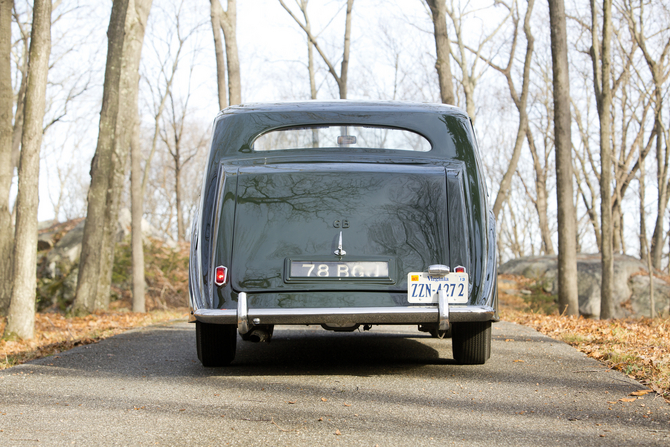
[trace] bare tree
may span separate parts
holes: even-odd
[[[226,83],[226,71],[223,44],[221,37],[221,30],[220,5],[219,0],[211,0],[210,5],[210,14],[215,52],[217,72],[217,81],[219,108],[223,109],[227,106]]]
[[[145,312],[145,295],[144,256],[142,242],[142,231],[141,224],[142,208],[141,165],[141,150],[139,134],[138,92],[139,86],[139,66],[147,21],[153,0],[135,0],[135,5],[130,5],[126,21],[126,32],[130,38],[124,44],[124,53],[128,54],[127,66],[125,70],[126,76],[122,78],[122,88],[127,91],[125,95],[126,101],[125,107],[128,112],[129,121],[124,125],[130,128],[129,142],[131,154],[131,227],[133,307],[133,312]],[[109,244],[114,244],[114,240],[110,240]],[[122,182],[122,176],[117,181]],[[113,250],[111,254],[113,261]],[[111,267],[109,271],[111,276]]]
[[[651,257],[654,268],[660,269],[663,243],[663,222],[669,196],[668,191],[670,187],[668,183],[668,144],[665,140],[666,130],[662,116],[664,96],[667,96],[667,90],[664,91],[664,84],[670,75],[669,71],[670,65],[667,59],[670,49],[670,40],[667,39],[661,48],[651,49],[647,46],[649,37],[645,28],[645,15],[644,10],[645,2],[640,1],[636,8],[632,0],[624,0],[622,6],[623,12],[633,39],[642,53],[652,78],[653,86],[654,120],[654,127],[653,132],[656,139],[657,173],[659,196],[657,208],[657,217],[651,244]]]
[[[0,315],[4,315],[8,308],[11,296],[12,256],[14,232],[9,205],[9,198],[13,172],[12,155],[12,143],[13,93],[11,71],[11,21],[13,0],[0,0]]]
[[[241,104],[241,82],[240,69],[236,36],[236,0],[227,0],[227,9],[225,12],[220,4],[219,0],[211,0],[211,6],[217,16],[224,35],[228,73],[229,100],[231,105]],[[218,80],[220,85],[222,80]]]
[[[614,317],[613,288],[612,211],[611,206],[612,157],[611,152],[611,112],[612,96],[611,73],[612,8],[611,0],[603,0],[603,17],[602,40],[599,36],[600,32],[597,25],[598,11],[595,0],[590,0],[591,14],[591,26],[592,44],[590,53],[592,58],[594,79],[594,88],[600,124],[600,161],[601,165],[600,180],[601,214],[601,230],[602,234],[601,243],[602,269],[601,300],[601,307],[600,318],[607,319]]]
[[[145,312],[144,287],[145,280],[144,271],[144,254],[142,242],[141,224],[144,213],[146,192],[150,171],[161,133],[161,122],[168,98],[173,88],[173,82],[177,73],[186,42],[195,32],[198,27],[184,33],[181,16],[184,4],[182,0],[175,12],[169,14],[174,21],[167,25],[171,30],[165,42],[172,42],[176,35],[176,50],[167,50],[167,57],[163,57],[159,48],[154,45],[153,50],[159,60],[159,72],[156,76],[148,74],[143,75],[154,102],[152,113],[152,117],[154,125],[151,137],[151,141],[148,155],[142,168],[142,160],[139,130],[137,125],[131,139],[131,174],[132,192],[131,196],[132,224],[133,294],[133,310],[137,312]],[[225,87],[223,91],[225,99]]]
[[[446,0],[426,0],[431,12],[431,16],[433,24],[436,49],[436,61],[435,66],[438,76],[440,90],[440,94],[442,103],[454,105],[455,101],[450,61],[451,49],[451,45],[448,34],[446,22]]]
[[[101,273],[104,228],[107,217],[107,208],[114,169],[114,141],[121,100],[121,69],[125,34],[124,29],[129,0],[121,0],[113,3],[108,32],[108,48],[103,98],[96,152],[91,164],[91,182],[88,195],[88,207],[81,252],[75,301],[75,312],[82,313],[93,311],[95,307]]]
[[[492,60],[483,58],[490,66],[505,76],[510,94],[519,114],[519,124],[512,154],[497,193],[493,208],[493,212],[497,219],[509,192],[513,176],[516,171],[524,140],[528,131],[528,124],[527,100],[529,91],[531,66],[534,46],[534,39],[530,26],[530,21],[535,0],[529,0],[526,11],[523,25],[527,43],[524,61],[521,94],[518,93],[514,81],[512,70],[515,59],[518,39],[518,24],[519,20],[518,5],[515,1],[510,9],[514,26],[512,45],[507,63],[504,67],[495,64]]]
[[[576,215],[573,202],[573,185],[570,98],[570,89],[565,8],[563,0],[549,0],[553,79],[555,148],[558,220],[558,284],[559,312],[578,316],[578,297],[576,251]]]
[[[21,21],[17,14],[15,14],[15,22],[19,28],[21,44],[20,45],[21,56],[18,65],[21,80],[16,99],[16,109],[14,117],[14,123],[12,137],[12,163],[13,169],[18,167],[19,163],[21,139],[22,139],[24,119],[24,106],[27,82],[28,70],[28,62],[29,58],[28,54],[30,38],[30,32],[28,29],[28,24]]]
[[[182,173],[185,167],[197,155],[199,148],[204,144],[204,138],[202,137],[194,144],[188,144],[185,133],[185,126],[188,113],[188,104],[190,97],[190,81],[189,84],[189,90],[183,103],[178,104],[172,90],[168,91],[170,106],[167,118],[167,126],[161,131],[161,138],[173,162],[175,209],[176,207],[177,235],[176,240],[180,241],[184,241],[186,230],[184,219],[184,207],[181,182],[182,180]],[[194,138],[190,138],[190,142],[193,143]]]
[[[34,337],[35,314],[36,256],[37,234],[37,216],[39,189],[39,156],[43,134],[42,123],[44,116],[47,80],[51,42],[51,15],[52,5],[50,0],[35,0],[33,6],[33,18],[29,58],[30,67],[26,89],[22,143],[19,172],[19,183],[17,201],[17,211],[16,234],[13,252],[14,264],[12,282],[12,296],[4,338],[13,338],[30,339]]]
[[[311,29],[311,25],[307,9],[309,0],[295,0],[298,7],[303,15],[304,23],[304,27],[307,39],[307,45],[308,63],[307,65],[310,84],[310,99],[317,99],[317,88],[316,83],[313,50],[314,46],[309,37],[312,33]],[[313,136],[318,139],[318,132],[313,130]]]
[[[508,13],[490,33],[486,36],[481,37],[476,48],[467,47],[465,40],[465,30],[463,26],[464,20],[466,16],[472,13],[469,9],[469,3],[466,3],[463,10],[458,10],[453,0],[450,0],[450,5],[446,8],[446,12],[449,16],[454,26],[454,30],[456,37],[456,46],[458,51],[452,54],[458,64],[461,71],[461,77],[460,82],[462,86],[465,98],[465,108],[469,116],[474,122],[476,118],[475,103],[475,89],[478,81],[481,77],[483,72],[477,70],[477,63],[480,55],[487,43],[493,39],[500,30],[512,13],[511,8]],[[474,53],[475,57],[471,64],[468,60],[468,52]]]
[[[91,183],[88,195],[88,207],[83,239],[74,308],[77,313],[92,312],[100,302],[99,287],[101,280],[109,275],[101,270],[109,261],[109,247],[104,247],[106,240],[105,234],[110,230],[109,221],[118,202],[113,201],[119,192],[113,190],[115,174],[118,170],[118,165],[126,161],[118,159],[115,150],[118,145],[117,127],[122,106],[122,88],[121,84],[125,34],[126,17],[130,0],[120,0],[113,3],[108,32],[108,47],[104,89],[96,152],[91,164]]]
[[[347,95],[347,85],[349,61],[352,11],[354,0],[347,0],[347,4],[345,20],[345,26],[344,41],[341,65],[339,75],[337,72],[334,65],[324,52],[308,25],[308,19],[306,10],[307,6],[306,1],[302,12],[305,19],[305,23],[301,22],[295,14],[286,4],[283,0],[278,0],[282,6],[307,35],[309,41],[317,51],[327,66],[330,73],[338,86],[340,99],[346,99]]]

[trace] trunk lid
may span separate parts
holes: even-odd
[[[449,264],[449,233],[448,210],[463,210],[462,206],[448,208],[446,168],[439,166],[348,163],[305,163],[268,165],[239,168],[238,177],[231,275],[232,286],[236,291],[271,292],[310,290],[407,291],[407,273],[411,271],[426,271],[430,264]],[[369,262],[388,262],[389,272],[385,277],[357,278],[353,277],[292,280],[290,265],[295,261],[308,263]],[[341,235],[344,255],[336,256]]]

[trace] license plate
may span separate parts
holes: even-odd
[[[319,262],[291,261],[290,268],[290,278],[344,278],[348,277],[353,278],[389,278],[389,263],[386,261],[366,261],[336,262],[329,261]]]
[[[448,303],[467,303],[469,286],[467,273],[450,273],[443,277],[437,276],[432,276],[425,272],[410,272],[408,275],[408,292],[407,297],[409,303],[437,303],[438,299],[438,291],[442,289],[446,292]]]

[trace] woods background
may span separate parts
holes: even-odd
[[[543,0],[466,1],[462,0],[264,0],[226,1],[187,0],[63,1],[50,2],[50,42],[39,41],[38,51],[48,51],[48,72],[39,145],[39,172],[28,172],[24,178],[39,179],[39,219],[41,225],[93,215],[115,217],[123,207],[143,216],[163,238],[185,242],[197,206],[212,119],[220,108],[236,103],[338,98],[452,103],[466,110],[475,124],[490,195],[498,221],[499,262],[527,255],[556,254],[558,243],[552,62],[548,4]],[[601,203],[611,211],[612,250],[648,261],[657,269],[669,269],[668,174],[670,6],[666,2],[641,0],[566,0],[572,138],[573,202],[576,208],[577,252],[601,252],[603,235]],[[2,123],[0,190],[1,272],[11,271],[14,226],[22,216],[17,207],[22,152],[26,147],[24,124],[27,108],[31,46],[37,36],[35,14],[45,1],[0,0],[1,53],[0,72],[3,104]],[[78,309],[91,310],[109,305],[109,285],[104,274],[106,226],[102,224],[99,249],[90,246],[97,274],[79,270]],[[91,212],[91,177],[104,158],[91,159],[103,143],[105,112],[110,114],[110,173],[100,191],[112,191],[98,211]],[[108,88],[114,73],[112,45],[114,10],[124,12],[118,24],[121,34],[116,90]],[[8,311],[12,280],[0,280],[0,313]],[[105,109],[105,103],[115,91],[117,109]],[[611,169],[601,156],[603,148],[611,149]],[[81,291],[81,284],[95,284],[94,290]],[[134,97],[131,86],[140,86]]]

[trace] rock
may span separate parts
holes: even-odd
[[[615,318],[621,318],[631,316],[649,316],[649,279],[646,264],[635,258],[624,255],[614,255],[614,276],[613,293]],[[598,318],[600,313],[601,258],[599,254],[579,254],[577,258],[578,266],[578,279],[579,311],[581,315],[592,318]],[[538,256],[536,257],[526,257],[512,260],[500,266],[498,273],[520,275],[532,279],[541,280],[546,283],[545,289],[548,293],[557,294],[557,256]],[[658,315],[667,314],[670,306],[670,284],[655,276],[654,281],[655,309]]]
[[[78,271],[78,266],[85,224],[83,219],[77,223],[73,221],[53,226],[53,228],[46,228],[40,233],[42,247],[52,243],[53,247],[48,251],[38,267],[38,295],[41,307],[52,306],[64,309],[71,304],[75,296]],[[131,215],[129,209],[120,210],[117,230],[115,236],[116,242],[120,242],[130,235],[131,227]],[[155,239],[161,239],[159,232],[143,219],[142,223],[143,237],[151,237]]]
[[[48,250],[52,248],[53,248],[53,233],[42,233],[38,235],[37,250],[39,251]]]

